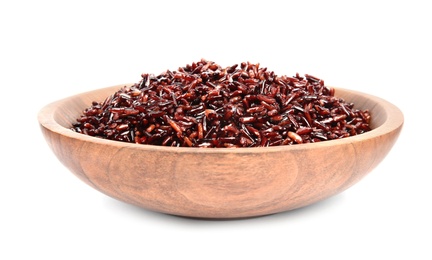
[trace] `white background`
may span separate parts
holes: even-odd
[[[219,1],[18,1],[0,1],[0,108],[1,112],[0,237],[0,259],[298,259],[432,259],[431,212],[432,185],[431,156],[431,79],[432,70],[431,9],[426,1]],[[270,216],[242,220],[218,221],[188,219],[151,212],[116,201],[86,186],[61,165],[45,143],[37,123],[37,112],[46,104],[74,94],[103,87],[138,81],[142,72],[158,74],[167,69],[175,70],[202,57],[226,66],[248,60],[281,74],[307,73],[323,78],[326,84],[361,91],[381,97],[398,106],[405,114],[405,125],[399,140],[384,161],[364,179],[343,193],[309,207]]]

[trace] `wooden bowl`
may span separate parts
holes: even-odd
[[[254,148],[177,148],[127,143],[96,138],[73,132],[70,127],[92,101],[101,101],[124,85],[119,85],[76,95],[50,104],[39,111],[38,118],[44,137],[57,158],[72,172],[83,181],[97,190],[122,201],[155,211],[176,215],[200,218],[240,218],[266,215],[290,210],[311,204],[343,191],[360,180],[382,161],[397,140],[403,124],[403,115],[399,109],[390,103],[380,98],[359,92],[336,88],[335,95],[355,104],[357,108],[371,110],[373,131],[348,138],[317,143],[285,146]]]

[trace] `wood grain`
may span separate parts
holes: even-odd
[[[213,148],[208,149],[190,148],[178,148],[132,144],[100,139],[79,134],[70,130],[71,124],[92,101],[101,101],[124,85],[119,85],[76,95],[47,105],[37,115],[44,137],[57,158],[75,175],[90,186],[112,197],[150,210],[182,216],[202,218],[240,218],[266,215],[294,209],[311,204],[341,192],[353,185],[374,169],[386,156],[399,136],[404,120],[403,115],[399,109],[383,99],[362,93],[336,88],[336,95],[356,104],[358,108],[371,110],[373,131],[358,136],[312,144],[259,148],[239,148],[235,149]]]

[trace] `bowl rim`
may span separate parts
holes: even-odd
[[[88,94],[120,88],[131,84],[129,83],[91,90],[67,97],[50,103],[41,108],[37,115],[40,126],[50,131],[69,138],[101,145],[113,146],[119,148],[123,148],[136,149],[150,152],[183,153],[228,154],[226,153],[247,154],[252,154],[266,152],[274,153],[273,152],[305,150],[330,147],[330,146],[351,144],[375,138],[392,132],[399,128],[401,128],[404,122],[404,116],[401,110],[393,104],[382,98],[373,95],[358,91],[344,88],[334,87],[336,97],[338,92],[350,93],[354,95],[359,95],[371,100],[374,105],[367,108],[371,110],[378,105],[382,106],[385,116],[384,122],[379,126],[365,133],[340,139],[326,141],[315,143],[306,143],[302,144],[264,147],[217,148],[178,147],[169,147],[157,145],[138,144],[106,139],[90,136],[75,132],[59,124],[55,118],[55,114],[60,105],[66,101],[75,98]]]

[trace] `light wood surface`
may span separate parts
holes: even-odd
[[[383,99],[358,92],[337,88],[335,95],[355,104],[358,108],[371,110],[373,131],[353,137],[312,144],[258,148],[177,148],[134,144],[105,140],[76,133],[69,129],[84,109],[90,105],[92,101],[101,101],[121,87],[122,85],[87,92],[52,103],[42,108],[37,116],[44,136],[49,146],[60,161],[73,173],[83,181],[97,190],[122,201],[155,211],[182,216],[202,218],[242,218],[272,214],[305,206],[329,197],[345,190],[360,180],[377,166],[389,152],[398,137],[403,125],[403,115],[399,109]]]

